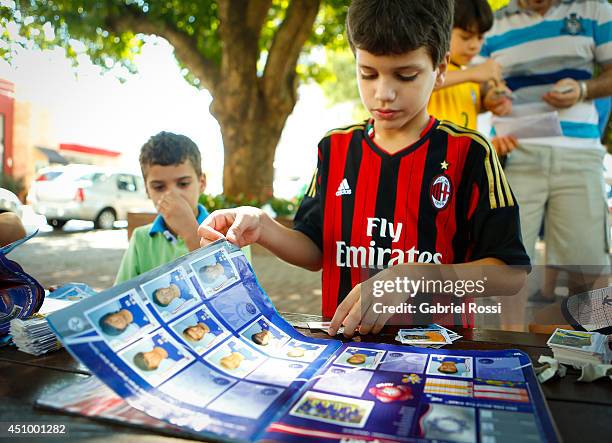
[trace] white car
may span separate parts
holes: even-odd
[[[45,216],[54,229],[61,229],[68,221],[73,219],[93,221],[96,228],[103,229],[112,229],[116,220],[126,220],[128,212],[144,211],[149,212],[154,211],[153,205],[146,195],[144,181],[139,173],[88,165],[69,165],[64,167],[46,168],[31,186],[27,199],[36,212]]]

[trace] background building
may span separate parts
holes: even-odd
[[[121,156],[120,152],[97,147],[86,146],[78,144],[59,143],[55,137],[51,122],[51,114],[41,106],[25,101],[19,101],[15,99],[15,87],[13,83],[0,78],[0,177],[0,187],[9,188],[24,200],[31,183],[37,176],[37,172],[43,167],[73,163],[88,164],[104,166],[118,165]]]

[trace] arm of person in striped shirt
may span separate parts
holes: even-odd
[[[612,64],[602,65],[602,70],[599,76],[587,81],[579,82],[571,78],[566,78],[558,81],[552,88],[552,89],[543,96],[543,100],[553,107],[562,109],[567,108],[572,106],[580,101],[610,96],[612,95]],[[570,92],[561,92],[562,87],[572,88]],[[582,82],[585,86],[580,86]]]

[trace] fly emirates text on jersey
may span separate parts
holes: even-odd
[[[346,241],[336,241],[336,265],[340,267],[346,267],[373,268],[382,269],[391,266],[403,263],[414,263],[412,262],[441,264],[443,258],[441,253],[426,251],[419,251],[414,245],[410,249],[390,248],[377,247],[375,240],[371,240],[368,247],[347,245]],[[378,231],[380,237],[384,238],[388,237],[392,239],[392,243],[396,243],[400,240],[403,226],[403,223],[399,222],[395,224],[383,218],[372,217],[367,219],[366,230],[367,237],[372,238],[373,232]]]

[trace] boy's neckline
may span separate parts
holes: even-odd
[[[381,155],[387,157],[400,157],[408,154],[412,152],[422,145],[429,137],[432,131],[437,125],[437,120],[431,115],[428,122],[425,127],[421,132],[418,139],[413,143],[402,148],[394,152],[391,152],[377,144],[375,141],[374,121],[372,118],[367,121],[364,130],[364,138],[370,147]]]

